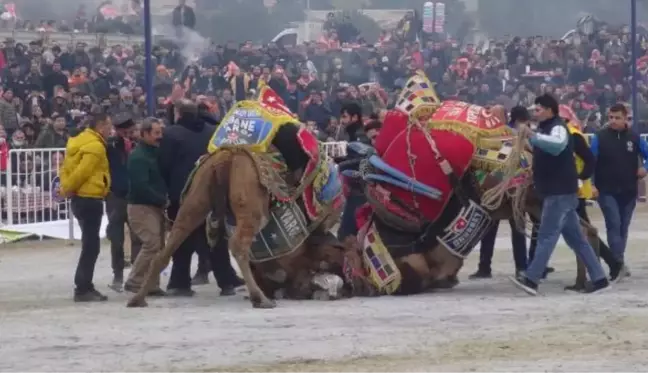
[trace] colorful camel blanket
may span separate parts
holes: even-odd
[[[426,221],[434,222],[444,209],[452,194],[453,187],[450,180],[441,168],[440,161],[431,147],[424,133],[420,128],[408,125],[408,117],[403,113],[392,111],[386,115],[380,134],[376,138],[375,147],[378,154],[387,164],[417,181],[441,191],[441,197],[438,201],[387,183],[381,185],[391,196],[396,198],[403,204],[420,213]],[[458,179],[462,177],[470,165],[474,153],[475,147],[471,141],[460,134],[449,131],[429,129],[428,134],[432,137],[439,152],[450,164],[454,173]]]
[[[476,144],[481,137],[493,137],[511,135],[511,130],[499,117],[483,107],[459,101],[444,101],[441,105],[434,113],[428,123],[429,128],[439,130],[445,130],[457,133],[466,137]]]

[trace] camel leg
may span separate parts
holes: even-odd
[[[205,221],[207,215],[211,209],[212,204],[211,197],[211,189],[214,178],[214,168],[208,163],[200,168],[196,173],[189,190],[186,195],[181,205],[163,250],[154,257],[149,266],[149,270],[143,284],[138,291],[127,303],[127,307],[146,307],[147,305],[145,298],[153,285],[154,280],[169,263],[171,257],[186,238]]]
[[[249,252],[254,238],[262,227],[265,219],[268,202],[268,195],[259,182],[259,177],[252,159],[248,155],[239,153],[233,156],[230,175],[230,186],[229,193],[231,210],[236,222],[236,227],[229,241],[229,249],[236,260],[247,287],[253,307],[258,308],[275,308],[275,302],[269,299],[260,288],[254,278],[250,265]]]
[[[582,291],[586,289],[587,275],[587,271],[585,266],[583,262],[576,256],[577,262],[577,273],[575,283],[573,286],[569,286],[565,287],[565,290]],[[581,226],[587,240],[594,250],[598,258],[600,255],[600,251],[598,233],[597,229],[587,223],[583,223]]]
[[[431,267],[432,275],[432,279],[431,286],[435,288],[451,288],[457,285],[456,277],[463,264],[463,259],[460,258],[450,253],[445,247],[438,245],[437,247],[425,254],[427,260]]]
[[[401,274],[402,278],[400,287],[397,292],[397,295],[407,295],[420,293],[430,288],[431,278],[431,272],[424,254],[412,254],[398,259],[396,263]]]

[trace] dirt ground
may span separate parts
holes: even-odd
[[[584,295],[565,292],[562,287],[573,282],[574,259],[564,244],[557,249],[551,263],[558,270],[540,287],[545,296],[532,298],[515,289],[506,278],[513,270],[508,227],[500,229],[494,261],[494,279],[470,282],[466,276],[476,269],[478,254],[473,252],[462,272],[462,283],[452,291],[408,297],[390,297],[323,302],[282,301],[275,310],[253,310],[242,294],[226,298],[218,296],[218,288],[214,284],[198,287],[195,298],[152,300],[148,309],[125,309],[127,295],[112,292],[106,287],[111,277],[109,249],[104,246],[95,277],[97,287],[111,297],[107,303],[83,305],[72,303],[73,273],[78,253],[78,243],[71,247],[62,241],[30,241],[9,245],[0,251],[0,371],[289,371],[644,371],[648,365],[648,323],[646,294],[648,259],[644,252],[648,235],[643,229],[648,221],[648,208],[641,206],[633,223],[628,257],[633,276],[602,294]],[[602,228],[601,216],[595,213],[596,225]]]

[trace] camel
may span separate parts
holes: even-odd
[[[360,231],[357,250],[387,251],[391,259],[400,272],[400,278],[396,280],[391,277],[381,283],[374,275],[374,284],[382,292],[393,294],[410,294],[438,288],[452,288],[458,283],[457,274],[463,264],[463,259],[480,240],[487,227],[483,221],[457,253],[439,242],[441,236],[455,225],[463,209],[469,209],[469,201],[484,208],[492,220],[509,219],[515,214],[518,221],[527,213],[539,222],[542,204],[533,194],[531,183],[530,157],[523,139],[515,137],[511,129],[505,126],[506,120],[505,110],[499,106],[488,109],[460,102],[435,103],[430,104],[411,102],[407,95],[424,90],[415,77],[407,85],[409,89],[395,110],[385,113],[383,127],[376,141],[376,153],[380,156],[364,165],[365,193],[369,200],[368,210],[358,223],[372,233],[372,239],[366,240],[367,231]],[[584,289],[586,280],[584,266],[579,262],[576,283],[571,289]],[[596,229],[588,224],[583,224],[586,235],[592,243],[598,244]],[[498,178],[492,178],[492,172],[505,169],[505,176]],[[505,145],[513,140],[514,144],[505,153]],[[479,172],[487,177],[476,183]],[[390,263],[387,258],[380,267]],[[522,185],[511,183],[522,181]]]
[[[400,286],[393,294],[408,295],[436,289],[447,289],[458,285],[457,274],[463,265],[463,258],[452,253],[442,245],[438,244],[435,236],[430,237],[427,231],[417,230],[406,232],[381,219],[385,215],[372,211],[374,222],[380,233],[381,239],[392,256],[401,276]],[[488,211],[492,220],[524,219],[524,214],[528,215],[532,222],[540,221],[542,210],[542,201],[535,195],[531,182],[531,174],[529,169],[524,176],[527,180],[526,185],[519,185],[505,191],[499,204]],[[462,180],[463,191],[476,201],[483,202],[484,192],[500,186],[502,181],[491,174],[487,175],[478,189],[474,181],[476,169],[472,166]],[[438,219],[431,226],[432,230],[445,226],[458,214],[461,207],[456,196],[453,196]],[[579,291],[585,289],[587,280],[585,265],[577,258],[577,267],[575,283],[565,289]],[[598,255],[599,251],[598,229],[581,219],[581,226],[586,237]],[[402,247],[410,244],[409,250],[404,253]],[[517,187],[519,194],[512,193]],[[474,246],[480,241],[474,240]],[[356,249],[361,250],[357,243]],[[374,210],[376,205],[372,204]]]
[[[352,268],[362,267],[362,261],[356,251],[346,249],[338,243],[333,244],[318,239],[339,216],[339,211],[333,211],[306,241],[291,254],[273,261],[254,265],[255,273],[251,267],[249,250],[256,235],[269,222],[269,203],[271,199],[269,191],[262,183],[253,153],[241,148],[227,148],[208,155],[196,169],[172,227],[164,249],[153,259],[143,286],[128,302],[128,307],[146,307],[145,297],[153,284],[153,279],[167,266],[172,255],[189,234],[203,223],[210,212],[220,221],[224,221],[226,214],[230,214],[237,224],[228,240],[228,249],[237,262],[249,293],[249,298],[254,308],[275,308],[274,294],[264,293],[273,291],[277,285],[287,287],[287,292],[302,298],[310,292],[312,273],[321,270],[333,271],[348,280],[347,287],[351,288],[350,292],[362,292],[369,288],[364,277],[360,275],[346,276],[342,271],[345,265]],[[270,273],[266,277],[259,273]]]
[[[419,248],[412,247],[412,251],[416,252],[400,256],[398,247],[409,241],[413,244],[423,236],[423,232],[413,233],[406,233],[395,229],[384,223],[380,223],[381,238],[394,258],[395,263],[401,275],[400,287],[393,294],[398,295],[406,295],[441,289],[450,289],[458,284],[457,275],[463,265],[464,259],[452,253],[443,246],[435,242],[434,238],[424,238]],[[527,187],[523,212],[529,215],[533,221],[539,221],[542,211],[542,202],[533,194],[532,188]],[[489,211],[493,220],[507,220],[514,216],[512,199],[507,197],[496,210]],[[585,289],[587,280],[585,266],[577,257],[577,266],[576,277],[574,285],[565,287],[566,289],[578,291]],[[589,242],[598,254],[599,246],[598,232],[596,228],[586,222],[582,221],[582,228]],[[442,215],[440,219],[442,225],[457,212],[456,207],[451,205],[456,202],[451,201],[446,215]],[[496,185],[499,181],[492,179],[488,179],[481,185],[485,188],[490,188]],[[355,241],[356,250],[362,251],[357,241]],[[373,219],[381,219],[375,215]],[[391,243],[395,247],[390,247]]]

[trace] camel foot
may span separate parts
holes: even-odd
[[[277,289],[274,293],[274,299],[279,300],[283,299],[287,299],[287,295],[285,289]]]
[[[459,282],[456,276],[449,276],[445,278],[433,280],[431,284],[431,287],[435,289],[451,289],[458,285]]]
[[[565,291],[582,292],[586,290],[585,284],[580,284],[578,283],[570,286],[566,286],[564,289]]]
[[[331,296],[327,290],[317,290],[313,292],[312,297],[313,300],[326,301],[330,301],[339,299],[339,297],[333,296]]]
[[[132,298],[128,301],[127,306],[129,308],[140,308],[147,307],[148,305],[146,301],[147,300],[142,299]]]
[[[272,300],[266,298],[264,299],[255,299],[251,298],[253,307],[255,308],[264,309],[271,309],[276,307],[276,302]]]

